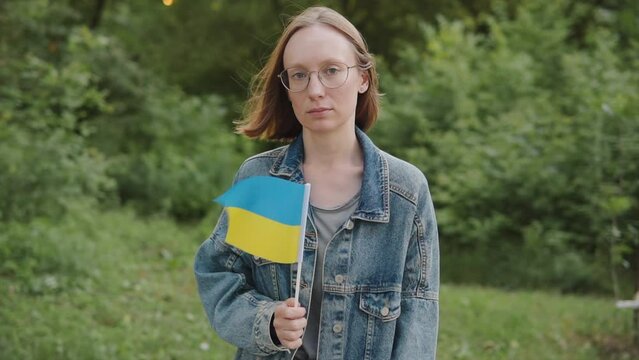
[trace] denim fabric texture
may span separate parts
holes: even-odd
[[[426,178],[419,169],[378,149],[364,132],[356,128],[357,137],[364,156],[364,170],[359,205],[351,217],[338,230],[326,249],[323,273],[323,296],[318,348],[318,359],[435,359],[438,329],[439,257],[438,233],[433,205]],[[293,352],[273,344],[269,330],[270,321],[277,303],[295,295],[296,265],[274,263],[243,252],[225,243],[227,216],[223,213],[209,239],[205,240],[197,252],[194,269],[202,304],[212,326],[220,337],[238,348],[235,359],[291,359]],[[303,140],[300,136],[290,144],[252,157],[243,163],[235,177],[235,182],[251,176],[268,175],[302,183]],[[309,216],[306,227],[301,282],[300,303],[309,310],[316,257],[317,239],[315,226]]]

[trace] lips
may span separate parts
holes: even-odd
[[[324,114],[331,110],[331,108],[325,107],[315,107],[317,108],[313,108],[306,112],[312,115],[319,115]]]

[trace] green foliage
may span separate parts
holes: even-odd
[[[629,67],[623,60],[627,50],[618,46],[618,37],[603,26],[589,28],[584,48],[568,42],[573,19],[563,17],[567,2],[556,2],[551,6],[541,1],[528,1],[519,7],[516,17],[498,16],[484,18],[489,30],[487,34],[479,35],[460,22],[440,19],[437,28],[424,25],[424,40],[420,45],[408,46],[401,56],[399,76],[385,75],[382,82],[387,94],[383,116],[374,135],[382,147],[407,159],[422,168],[430,178],[437,209],[444,252],[452,254],[443,270],[448,279],[514,286],[553,286],[566,290],[609,289],[608,268],[610,247],[624,246],[626,257],[637,244],[639,183],[639,80],[636,63]]]
[[[632,27],[638,8],[629,2],[619,10],[609,3],[521,1],[442,2],[380,1],[360,10],[357,1],[324,1],[353,19],[380,57],[383,90],[386,94],[382,118],[372,135],[381,147],[414,163],[427,173],[432,185],[442,236],[445,281],[480,282],[505,286],[557,287],[567,291],[609,291],[624,288],[623,271],[639,266],[632,255],[639,250],[639,146],[639,70],[637,29]],[[0,223],[8,228],[21,224],[41,224],[61,220],[77,206],[106,208],[126,204],[143,214],[166,214],[180,220],[201,219],[211,208],[210,199],[227,187],[240,161],[259,148],[231,134],[231,120],[238,113],[245,86],[272,46],[281,28],[281,14],[294,14],[310,2],[280,2],[178,1],[171,8],[158,3],[109,2],[102,13],[93,1],[8,0],[0,3],[0,184]],[[13,245],[16,254],[38,254],[37,244]],[[30,265],[24,268],[25,279],[43,271]],[[103,18],[100,27],[89,29],[96,18]],[[18,277],[19,268],[4,271]],[[461,18],[451,21],[438,14]]]
[[[214,93],[244,97],[246,87],[251,77],[259,68],[261,59],[267,55],[268,47],[273,44],[279,32],[281,24],[278,20],[278,11],[272,7],[275,2],[190,0],[188,1],[176,1],[172,7],[163,6],[160,0],[152,4],[141,2],[118,2],[108,9],[104,27],[117,36],[125,44],[132,54],[159,77],[180,86],[191,94]]]
[[[36,220],[28,224],[14,224],[0,235],[0,338],[0,359],[63,359],[233,359],[234,348],[213,333],[198,299],[192,269],[193,253],[209,231],[214,215],[197,224],[178,226],[168,217],[141,218],[130,211],[100,212],[85,208],[77,208],[61,221]],[[441,317],[438,359],[590,359],[594,358],[627,359],[637,355],[631,344],[631,318],[611,305],[610,300],[590,297],[563,296],[545,292],[510,292],[480,288],[444,285],[441,291]],[[12,276],[11,262],[30,265],[29,283]],[[8,259],[5,251],[21,249]],[[37,237],[39,242],[29,241]]]
[[[24,223],[10,222],[4,225],[0,240],[0,276],[15,279],[20,291],[26,293],[34,295],[50,294],[77,288],[83,289],[91,286],[92,282],[99,277],[99,267],[105,265],[100,263],[100,255],[96,251],[96,245],[94,241],[96,236],[95,221],[89,214],[93,215],[88,206],[76,206],[71,211],[73,217],[67,216],[57,221],[41,218]]]
[[[637,349],[631,345],[632,340],[630,335],[632,324],[628,315],[615,309],[606,300],[552,294],[541,292],[506,291],[475,287],[446,286],[442,289],[441,316],[438,350],[438,358],[445,359],[631,359],[637,356]]]
[[[373,53],[395,62],[398,44],[414,41],[420,36],[419,21],[433,21],[438,14],[454,17],[459,17],[476,14],[488,6],[490,0],[475,1],[471,4],[457,0],[433,0],[429,1],[397,0],[360,1],[356,0],[237,1],[219,0],[176,0],[172,6],[166,7],[159,1],[150,4],[146,2],[118,2],[108,9],[103,26],[122,40],[129,50],[158,75],[172,83],[179,84],[186,92],[198,94],[212,92],[244,100],[251,77],[259,70],[275,43],[284,23],[292,16],[312,5],[325,5],[337,10],[349,18],[365,36]],[[234,116],[238,116],[240,109],[233,109]]]
[[[100,212],[85,208],[72,209],[70,215],[58,222],[39,220],[26,224],[14,224],[0,235],[0,359],[160,359],[231,358],[233,351],[229,345],[214,337],[198,299],[192,269],[193,253],[205,235],[202,226],[179,227],[169,218],[140,219],[131,211]],[[19,279],[13,275],[12,262],[22,269]],[[7,259],[7,248],[12,252]]]
[[[95,130],[91,136],[91,142],[112,160],[109,172],[117,182],[120,199],[124,202],[133,202],[137,208],[146,213],[167,212],[179,218],[199,218],[210,209],[210,199],[225,188],[233,175],[228,169],[235,168],[244,157],[249,145],[231,133],[225,119],[225,103],[216,95],[198,97],[185,95],[180,89],[165,84],[144,71],[132,61],[113,39],[91,33],[85,28],[69,38],[69,47],[77,52],[72,56],[82,59],[91,66],[91,71],[99,77],[101,85],[108,94],[107,99],[114,111],[106,116],[99,116],[94,119]]]
[[[62,214],[71,201],[98,199],[107,193],[114,183],[106,175],[107,163],[102,155],[88,144],[87,137],[92,129],[87,123],[88,119],[100,113],[109,113],[104,91],[98,88],[96,79],[83,63],[72,60],[56,66],[34,55],[28,53],[22,56],[9,57],[5,66],[0,68],[0,82],[3,86],[0,90],[0,157],[0,188],[0,220],[28,220],[36,216],[55,218]]]
[[[282,14],[293,14],[312,2],[178,0],[172,8],[158,2],[108,2],[102,13],[93,0],[6,0],[0,2],[0,325],[0,359],[97,359],[232,358],[233,348],[213,335],[198,301],[191,267],[193,254],[215,220],[210,199],[227,187],[239,162],[258,148],[232,134],[230,119],[238,115],[249,79],[261,65],[281,29]],[[382,118],[372,134],[379,146],[412,162],[428,174],[440,224],[443,282],[478,283],[507,287],[547,287],[567,291],[614,291],[617,298],[630,286],[625,275],[638,267],[639,239],[639,40],[638,2],[505,1],[383,1],[365,3],[358,1],[323,1],[351,18],[379,56],[385,97]],[[630,344],[630,323],[628,314],[615,310],[608,300],[443,285],[439,357],[443,359],[637,358],[638,353]],[[187,225],[175,225],[174,219],[188,220]]]
[[[0,291],[0,359],[40,359],[59,358],[70,359],[233,359],[234,348],[213,334],[197,296],[191,264],[196,247],[210,230],[210,219],[195,227],[177,226],[168,218],[141,219],[129,211],[101,213],[86,210],[59,224],[49,224],[45,230],[60,235],[66,233],[74,239],[84,239],[83,250],[75,256],[70,250],[67,259],[75,258],[95,274],[81,286],[70,286],[54,291],[49,288],[35,296],[13,280],[1,278]],[[441,317],[438,359],[629,359],[638,354],[631,346],[631,318],[611,305],[610,300],[590,297],[562,296],[545,292],[511,292],[481,288],[445,285],[441,290]]]
[[[43,134],[35,135],[13,126],[7,126],[0,130],[0,166],[3,170],[0,174],[0,220],[13,220],[26,221],[39,216],[46,216],[52,219],[57,219],[76,201],[96,203],[112,187],[113,183],[105,174],[106,165],[103,158],[99,153],[83,147],[83,140],[59,129],[49,130],[47,135]]]
[[[6,6],[8,15],[0,17],[2,28],[12,29],[0,38],[2,45],[12,43],[19,38],[34,38],[33,43],[0,47],[5,65],[0,68],[0,123],[4,125],[0,130],[2,156],[0,166],[8,171],[0,172],[0,220],[14,220],[27,221],[38,216],[56,217],[63,214],[68,203],[79,200],[110,203],[115,189],[121,202],[130,202],[145,213],[165,212],[180,218],[189,219],[201,217],[210,209],[210,199],[226,187],[233,175],[228,169],[235,168],[244,157],[249,145],[231,134],[225,117],[226,105],[220,97],[214,95],[195,97],[186,95],[179,89],[168,85],[140,67],[111,36],[90,31],[79,23],[81,16],[62,4],[48,7],[48,2],[42,1],[27,5]],[[64,25],[51,26],[48,16],[66,14]],[[41,25],[33,19],[44,19]]]

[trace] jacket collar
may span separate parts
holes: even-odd
[[[364,157],[364,171],[361,188],[359,205],[352,217],[369,221],[387,223],[389,219],[389,177],[388,164],[381,152],[364,132],[356,127],[356,135]],[[303,138],[300,134],[276,159],[270,170],[271,175],[288,179],[298,183],[303,183],[302,165],[304,156]]]

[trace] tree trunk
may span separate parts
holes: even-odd
[[[89,25],[89,28],[93,30],[94,29],[98,27],[101,20],[106,0],[96,0],[94,11]]]

